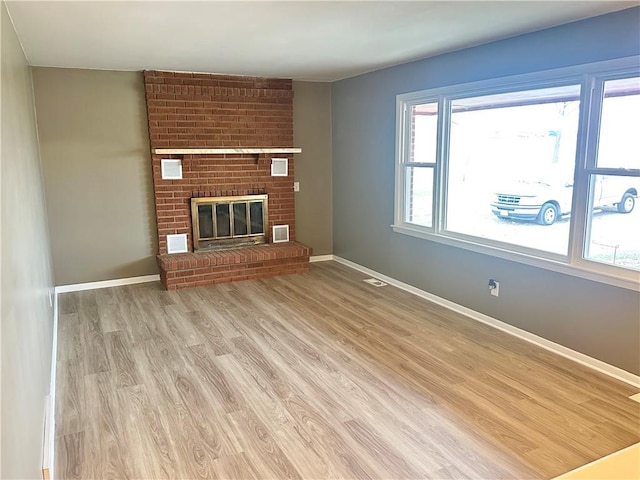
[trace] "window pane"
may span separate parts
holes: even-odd
[[[572,198],[579,111],[580,85],[574,85],[460,99],[452,101],[450,145],[447,185],[447,207],[446,230],[560,254],[568,253],[569,220]]]
[[[436,163],[437,131],[437,103],[429,103],[427,104],[416,105],[411,108],[411,139],[410,162],[429,163]]]
[[[406,170],[405,182],[407,195],[405,205],[405,222],[428,227],[432,227],[433,186],[434,174],[433,168],[429,167],[407,167]]]
[[[640,108],[640,77],[615,80],[605,82],[600,131],[597,167],[618,168],[640,169]]]
[[[625,176],[591,175],[590,203],[589,208],[590,234],[586,241],[586,259],[633,269],[640,270],[640,209],[636,205],[638,191],[640,190],[640,178]]]

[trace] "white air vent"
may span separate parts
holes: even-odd
[[[278,226],[273,226],[272,231],[273,232],[272,239],[273,243],[280,243],[289,241],[289,225],[276,225]]]
[[[380,287],[385,286],[388,284],[379,280],[374,278],[364,279],[363,281],[372,285],[376,287]]]
[[[166,235],[167,243],[167,251],[169,254],[176,253],[184,253],[188,252],[187,241],[187,234],[176,234],[172,235]]]
[[[288,176],[288,158],[272,158],[271,169],[271,176]]]
[[[180,159],[161,159],[161,171],[162,179],[177,180],[182,179],[182,167]]]

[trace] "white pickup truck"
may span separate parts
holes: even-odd
[[[562,182],[557,184],[534,181],[520,180],[494,193],[491,205],[492,213],[500,218],[506,218],[535,221],[542,225],[552,225],[559,218],[570,213],[572,200],[573,186],[572,182]],[[593,206],[599,208],[610,206],[615,207],[619,213],[630,213],[634,208],[639,189],[637,185],[639,179],[626,177],[602,175],[596,177]]]

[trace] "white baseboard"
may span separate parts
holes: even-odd
[[[338,256],[334,255],[333,260],[344,265],[384,281],[389,284],[475,320],[493,327],[569,359],[640,389],[640,376],[636,375],[614,366],[541,337],[498,320],[494,318],[430,293],[400,281]]]
[[[312,263],[318,262],[329,261],[334,260],[334,255],[332,254],[327,254],[325,255],[321,255],[311,256],[309,260],[311,264]]]
[[[150,275],[118,279],[94,282],[76,284],[64,285],[55,287],[56,293],[63,293],[88,290],[135,284],[159,281],[161,277],[157,274],[153,275]]]
[[[50,433],[52,428],[51,421],[51,395],[47,395],[45,398],[44,414],[43,445],[42,472],[43,480],[50,480],[51,462],[51,456]]]
[[[151,275],[125,278],[110,280],[84,283],[55,286],[55,294],[105,288],[143,283],[158,281],[160,281],[160,276],[157,274]],[[326,255],[310,256],[310,263],[334,260],[334,255],[330,254]]]
[[[58,292],[54,288],[53,303],[53,323],[52,342],[51,369],[50,390],[48,399],[49,403],[48,411],[49,415],[48,420],[48,431],[45,427],[45,448],[43,462],[43,475],[46,470],[49,479],[53,479],[55,474],[54,472],[55,466],[55,429],[56,395],[57,356],[58,338],[58,322],[59,316],[58,305]]]

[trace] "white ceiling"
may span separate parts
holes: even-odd
[[[410,1],[406,2],[392,1],[296,1],[225,2],[209,1],[98,1],[8,1],[7,6],[28,59],[32,65],[98,69],[131,70],[153,69],[283,77],[303,80],[332,81],[397,64],[638,5],[638,0],[632,2],[610,1]]]

